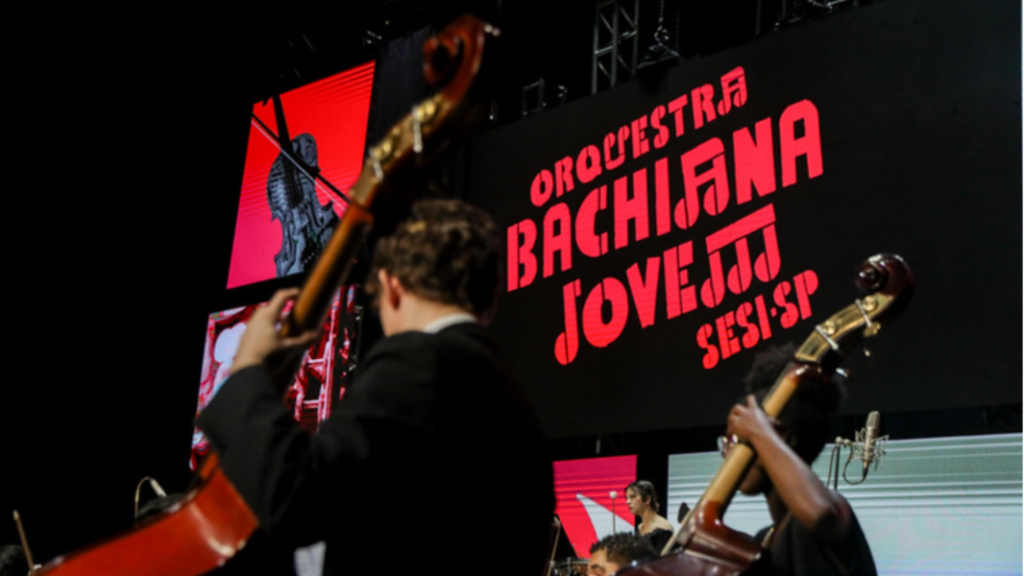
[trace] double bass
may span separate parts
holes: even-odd
[[[823,378],[834,371],[846,355],[860,345],[864,339],[873,337],[906,306],[912,293],[913,277],[911,270],[899,255],[881,254],[871,257],[858,268],[855,283],[865,295],[819,324],[797,350],[762,402],[762,409],[771,418],[776,419],[803,383]],[[730,502],[757,457],[749,445],[739,442],[730,449],[723,463],[700,499],[683,520],[679,528],[656,560],[619,572],[619,576],[733,576],[745,573],[765,560],[762,547],[752,537],[728,527],[724,522],[724,516]]]
[[[497,33],[492,27],[470,16],[461,16],[424,44],[424,73],[427,81],[439,88],[435,95],[421,102],[370,149],[359,178],[348,194],[349,203],[342,219],[301,290],[289,317],[280,328],[283,338],[320,328],[336,290],[348,278],[362,241],[375,222],[396,220],[411,199],[408,192],[416,187],[428,165],[477,125],[486,108],[479,77],[486,38]],[[37,574],[60,576],[130,575],[185,576],[204,574],[221,566],[243,547],[260,523],[219,467],[216,453],[212,452],[201,465],[193,488],[174,506],[133,529],[86,548],[58,557],[44,566]],[[289,367],[297,367],[294,361],[282,363]],[[281,379],[293,376],[282,372]]]

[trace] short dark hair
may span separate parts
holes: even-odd
[[[0,548],[0,576],[23,576],[29,572],[29,567],[26,555],[21,545],[5,545]]]
[[[382,269],[398,279],[404,288],[422,297],[441,303],[459,306],[480,317],[487,317],[493,312],[503,272],[501,241],[497,226],[485,212],[459,200],[423,200],[412,205],[410,217],[399,225],[393,234],[380,240],[377,244],[365,290],[376,299],[380,294],[378,272]]]
[[[647,538],[627,533],[619,533],[605,537],[591,546],[590,551],[591,554],[603,549],[608,559],[621,567],[625,567],[635,561],[643,561],[654,558],[658,555],[653,545]]]
[[[656,512],[660,509],[660,504],[657,491],[653,484],[649,481],[643,480],[638,480],[627,485],[624,491],[632,489],[645,501],[650,499],[650,505]]]
[[[794,450],[808,465],[815,460],[831,437],[833,415],[839,410],[844,397],[845,377],[837,372],[827,377],[805,379],[777,418],[785,431],[794,433],[796,440]],[[752,394],[760,401],[765,397],[788,362],[792,361],[797,349],[795,344],[789,343],[782,346],[774,346],[756,354],[751,370],[744,379],[748,394]]]

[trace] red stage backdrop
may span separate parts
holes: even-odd
[[[556,513],[563,524],[564,536],[568,538],[579,558],[589,558],[591,545],[603,537],[618,532],[632,532],[635,519],[629,512],[625,497],[625,487],[636,479],[636,455],[553,462],[553,466],[556,501]],[[612,491],[617,494],[613,505]]]
[[[374,68],[374,62],[369,62],[336,75],[285,93],[276,98],[254,105],[227,286],[231,288],[301,272],[317,252],[344,211],[345,202],[322,181],[309,178],[317,173],[341,192],[346,192],[356,181],[362,164]],[[279,138],[286,134],[291,145],[292,155],[302,166],[282,156]]]
[[[855,382],[845,409],[851,413],[1019,403],[1020,349],[1015,319],[1021,317],[1021,110],[1019,5],[987,3],[967,9],[953,2],[905,0],[875,4],[763,38],[737,49],[700,59],[482,135],[471,148],[466,197],[494,214],[507,232],[507,287],[493,331],[539,410],[549,436],[562,437],[719,424],[743,391],[742,379],[757,352],[788,341],[803,341],[818,323],[859,296],[853,283],[855,268],[872,253],[902,253],[917,274],[917,292],[907,312],[871,343],[871,360],[859,354],[849,362]]]

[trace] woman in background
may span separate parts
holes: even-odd
[[[631,513],[639,517],[642,521],[637,526],[638,534],[648,539],[659,553],[670,539],[674,531],[673,527],[666,518],[657,514],[660,507],[656,490],[651,482],[644,480],[638,480],[628,485],[625,490],[626,494],[627,504]]]

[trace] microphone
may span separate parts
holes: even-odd
[[[166,492],[162,489],[161,485],[153,478],[148,478],[151,487],[158,497],[165,497],[167,496]]]
[[[617,491],[611,491],[609,495],[611,499],[612,503],[612,522],[613,534],[617,533],[616,524],[615,502],[617,497]]]
[[[139,506],[140,494],[143,484],[148,482],[149,485],[155,494],[159,497],[166,497],[167,495],[158,482],[154,479],[146,475],[137,485],[135,495],[135,519],[138,519],[139,515]]]
[[[879,433],[879,422],[880,416],[878,411],[872,411],[869,414],[866,424],[864,436],[864,444],[862,460],[865,471],[875,459],[875,443]]]
[[[869,413],[865,427],[857,431],[853,441],[840,437],[836,438],[829,464],[829,472],[826,486],[832,483],[834,474],[834,489],[838,489],[838,483],[840,468],[842,468],[842,477],[849,485],[856,485],[865,481],[872,463],[877,472],[886,453],[886,446],[889,436],[880,434],[880,415],[878,411],[873,411]],[[847,469],[854,460],[862,461],[863,466],[861,480],[851,481],[847,476]],[[843,447],[850,448],[851,452],[844,467],[841,463],[841,451]]]

